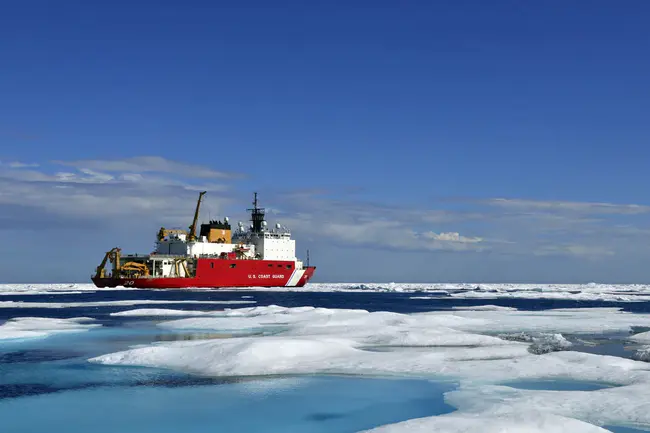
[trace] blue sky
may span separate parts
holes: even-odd
[[[149,251],[158,225],[188,225],[197,190],[209,189],[206,213],[242,218],[255,189],[272,214],[292,227],[300,250],[310,249],[319,281],[478,281],[647,282],[650,278],[650,199],[648,188],[650,88],[650,29],[647,25],[650,4],[644,1],[540,2],[501,1],[407,2],[247,2],[245,7],[216,1],[45,2],[36,0],[7,4],[0,15],[0,226],[7,247],[0,250],[0,279],[7,281],[86,281],[103,252],[118,244],[134,251]],[[43,264],[34,251],[54,251]]]

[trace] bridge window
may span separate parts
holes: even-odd
[[[235,268],[236,266],[236,264],[234,263],[232,264],[230,264],[230,268]]]
[[[292,265],[286,265],[287,270],[288,269],[291,269],[292,267]]]

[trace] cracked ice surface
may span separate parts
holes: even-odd
[[[626,313],[613,308],[551,310],[536,312],[505,310],[467,310],[406,314],[306,307],[294,308],[269,306],[226,310],[211,317],[199,317],[162,322],[159,326],[175,329],[246,330],[266,330],[270,335],[194,341],[167,342],[99,356],[89,361],[104,364],[161,367],[211,376],[249,376],[328,373],[333,374],[418,376],[436,379],[447,378],[460,382],[458,390],[446,393],[446,401],[459,409],[452,414],[409,421],[379,428],[381,432],[426,431],[460,432],[465,431],[497,432],[506,431],[539,432],[544,431],[599,432],[602,425],[625,425],[650,426],[650,368],[647,363],[618,357],[568,351],[533,354],[530,346],[542,341],[540,335],[548,334],[554,350],[567,349],[562,333],[630,332],[632,326],[650,326],[650,316]],[[517,389],[503,384],[523,379],[588,381],[609,384],[610,388],[587,391],[552,391]],[[530,338],[498,338],[498,333],[530,333]]]

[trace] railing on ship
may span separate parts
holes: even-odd
[[[268,231],[270,232],[252,233],[248,232],[242,233],[233,233],[233,240],[240,239],[249,239],[254,236],[264,237],[271,238],[290,238],[292,232],[282,232]]]
[[[235,259],[221,256],[220,254],[201,254],[190,256],[183,254],[162,254],[154,253],[150,255],[150,258],[163,258],[161,259],[170,258],[178,258],[185,257],[189,259],[200,258],[209,258],[216,259],[233,260],[256,259],[256,257],[250,257],[246,256]],[[130,257],[135,257],[134,255]]]

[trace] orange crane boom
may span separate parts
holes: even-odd
[[[196,227],[199,215],[199,212],[202,198],[206,193],[206,191],[201,191],[203,192],[200,192],[195,211],[194,218],[192,224],[190,228],[188,239],[190,241],[195,241],[196,239]]]
[[[115,271],[119,272],[121,268],[120,258],[121,249],[116,247],[106,253],[101,263],[96,269],[96,276],[100,278],[104,278],[105,274],[105,267],[106,263],[110,260],[110,262],[115,264]]]

